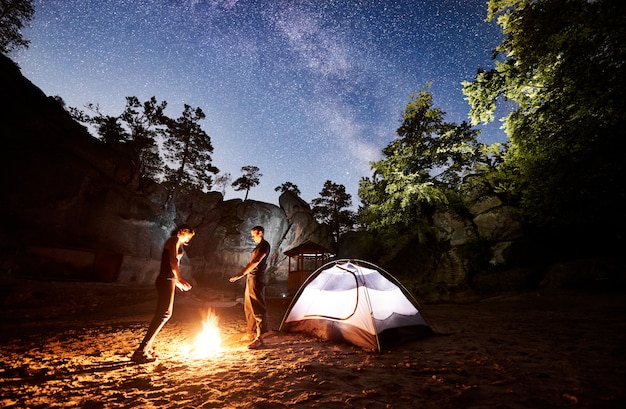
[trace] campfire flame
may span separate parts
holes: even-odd
[[[202,324],[202,330],[198,336],[195,339],[187,354],[190,358],[201,359],[219,355],[222,351],[221,342],[222,342],[218,323],[218,317],[214,314],[212,310],[208,310],[206,316]]]

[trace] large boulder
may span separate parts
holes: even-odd
[[[499,206],[476,216],[472,221],[476,226],[480,237],[488,241],[494,242],[505,241],[522,238],[523,234],[523,226],[521,218],[517,210],[510,206]]]
[[[270,243],[271,253],[268,262],[268,272],[272,275],[276,274],[276,264],[280,257],[279,250],[282,239],[289,227],[284,213],[281,208],[271,204],[249,200],[245,201],[237,200],[223,202],[207,213],[204,221],[196,226],[196,235],[190,244],[187,252],[193,267],[193,275],[196,280],[210,284],[221,282],[244,268],[250,259],[250,253],[256,245],[252,239],[250,233],[251,229],[258,225],[264,227],[266,240]]]
[[[518,211],[504,203],[495,193],[485,179],[477,175],[473,175],[466,178],[461,189],[462,209],[449,208],[444,211],[438,211],[433,216],[432,222],[434,243],[430,243],[430,265],[423,263],[420,269],[411,278],[421,294],[429,299],[436,299],[449,288],[466,288],[479,282],[478,274],[482,274],[485,270],[509,265],[518,255],[516,243],[523,239],[523,221]]]
[[[469,220],[450,210],[445,212],[436,212],[433,218],[433,223],[436,228],[435,233],[436,237],[439,242],[449,242],[450,245],[455,246],[463,245],[476,240],[477,238],[476,226]]]

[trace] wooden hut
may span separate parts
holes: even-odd
[[[328,261],[333,257],[331,251],[318,244],[309,240],[293,248],[288,250],[283,253],[289,257],[288,280],[288,291],[291,295],[295,294],[302,284],[311,273]]]

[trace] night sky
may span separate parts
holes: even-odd
[[[408,97],[430,81],[435,105],[447,113],[446,120],[459,123],[467,118],[469,107],[462,94],[461,80],[472,80],[478,68],[491,68],[491,53],[502,37],[497,24],[485,22],[487,0],[339,0],[335,1],[239,0],[34,0],[36,14],[24,36],[31,41],[30,47],[11,54],[26,77],[50,96],[61,96],[68,106],[82,108],[88,103],[98,104],[105,115],[120,115],[127,96],[137,96],[142,102],[153,96],[168,103],[167,115],[178,118],[186,104],[203,109],[208,118],[200,123],[214,144],[213,164],[223,172],[230,172],[233,181],[241,175],[240,167],[250,165],[260,167],[261,184],[251,190],[248,198],[278,204],[278,193],[273,189],[287,181],[297,184],[306,202],[318,196],[326,179],[345,186],[356,208],[359,203],[357,192],[359,178],[371,175],[370,162],[381,158],[381,149],[395,138]],[[506,139],[497,122],[483,129],[482,141],[489,142]],[[226,199],[243,198],[246,193],[227,188]]]

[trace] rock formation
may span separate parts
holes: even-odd
[[[264,225],[272,250],[268,268],[270,280],[287,280],[287,261],[284,251],[310,239],[330,248],[332,236],[329,230],[316,222],[307,204],[289,191],[280,197],[280,206],[249,200],[224,200],[218,192],[196,192],[176,199],[174,203],[167,203],[168,193],[164,187],[154,181],[144,181],[139,188],[131,185],[131,164],[107,146],[90,135],[86,128],[74,121],[55,98],[48,97],[22,75],[17,66],[7,57],[0,55],[0,139],[3,145],[0,155],[1,171],[0,184],[3,207],[0,225],[0,260],[3,274],[8,272],[50,279],[78,279],[147,284],[152,282],[158,270],[162,245],[178,223],[187,222],[196,228],[197,234],[188,247],[182,266],[199,284],[216,285],[245,266],[254,244],[250,238],[250,229],[256,225]]]

